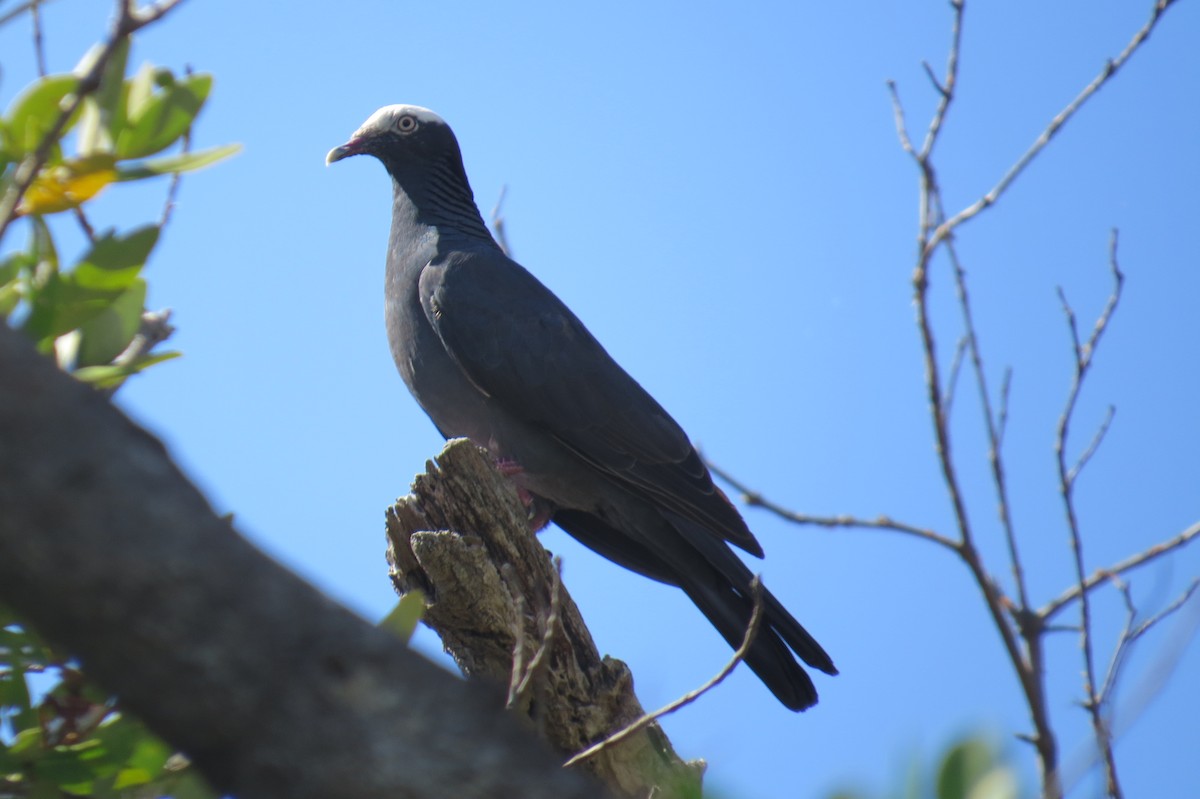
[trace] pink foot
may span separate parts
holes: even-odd
[[[539,531],[548,525],[554,510],[550,503],[527,490],[520,481],[514,480],[515,485],[519,498],[526,510],[531,529],[535,532]],[[514,460],[507,458],[497,458],[494,463],[498,471],[504,476],[510,478],[523,474],[525,469]]]

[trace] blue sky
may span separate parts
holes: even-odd
[[[254,4],[192,0],[139,40],[131,61],[214,72],[217,85],[195,133],[197,145],[242,142],[238,158],[185,180],[175,216],[148,270],[152,307],[172,307],[183,357],[122,388],[119,404],[160,436],[214,504],[258,544],[370,619],[380,618],[394,603],[383,560],[382,511],[442,444],[395,374],[383,335],[381,287],[390,186],[379,164],[360,158],[326,170],[323,156],[380,105],[406,101],[437,109],[457,131],[475,192],[486,212],[507,185],[505,214],[514,255],[570,304],[615,357],[672,412],[712,459],[777,501],[808,514],[882,514],[951,533],[951,515],[933,451],[910,287],[916,229],[916,170],[897,144],[885,80],[896,79],[912,126],[921,131],[936,101],[920,62],[943,69],[950,22],[948,3],[459,3]],[[1198,370],[1200,271],[1200,105],[1200,10],[1180,2],[1129,65],[1054,141],[999,204],[959,233],[991,384],[1014,368],[1006,452],[1014,515],[1033,595],[1040,605],[1069,585],[1071,556],[1054,481],[1053,430],[1070,382],[1070,344],[1055,288],[1060,285],[1088,326],[1109,293],[1108,232],[1118,226],[1127,289],[1084,392],[1070,448],[1078,453],[1112,403],[1116,422],[1077,490],[1090,570],[1177,533],[1200,517]],[[945,551],[892,534],[801,529],[751,509],[745,514],[767,552],[764,579],[833,655],[843,675],[817,679],[822,704],[802,716],[788,712],[745,670],[664,725],[681,754],[710,761],[708,785],[727,797],[818,797],[841,785],[883,790],[917,754],[928,759],[957,734],[986,729],[1008,745],[1032,782],[1032,756],[1012,735],[1029,729],[1017,685],[967,572]],[[967,10],[959,97],[937,153],[947,203],[954,210],[977,199],[1148,17],[1149,1],[974,4]],[[602,650],[630,663],[643,704],[653,708],[700,683],[724,663],[729,650],[682,594],[622,571],[551,529],[542,540],[565,560],[565,578]],[[1139,716],[1117,747],[1127,794],[1166,797],[1200,794],[1195,752],[1200,664],[1195,605],[1139,647],[1120,696],[1121,719]],[[974,523],[998,579],[1009,583],[975,402],[964,389],[952,425]],[[1077,637],[1064,633],[1049,643],[1051,707],[1068,769],[1087,756]],[[43,10],[51,70],[68,70],[103,28],[108,4],[61,0]],[[1200,573],[1200,547],[1135,574],[1138,606],[1153,612]],[[93,215],[100,225],[154,218],[165,186],[110,188]],[[27,27],[0,28],[4,104],[33,74]],[[942,363],[960,333],[946,264],[932,275]],[[1098,594],[1103,664],[1121,618],[1117,595]],[[1167,650],[1184,645],[1173,679],[1147,704]],[[1090,776],[1075,795],[1094,795]]]

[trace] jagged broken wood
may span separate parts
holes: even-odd
[[[560,629],[545,637],[545,626],[557,577],[550,557],[533,532],[514,486],[496,470],[487,453],[466,440],[452,440],[414,481],[411,494],[398,500],[387,512],[388,556],[393,583],[399,593],[420,588],[428,603],[423,621],[437,633],[466,676],[496,684],[496,701],[501,704],[513,670],[514,652],[524,652],[527,663],[547,640],[549,663],[522,710],[564,760],[645,714],[633,691],[632,677],[624,662],[600,655],[578,609],[564,587],[558,587]],[[698,797],[704,762],[682,762],[656,723],[644,731],[586,761],[586,767],[622,796]]]

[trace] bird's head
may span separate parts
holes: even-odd
[[[459,150],[453,133],[443,119],[431,110],[419,106],[398,104],[383,107],[370,116],[353,134],[347,142],[329,151],[326,160],[327,165],[355,155],[365,154],[375,156],[391,171],[413,161],[428,161],[448,151],[457,154]]]

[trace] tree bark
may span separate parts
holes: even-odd
[[[537,652],[545,646],[546,667],[535,671],[529,692],[516,703],[564,760],[645,715],[633,691],[633,679],[624,662],[600,655],[576,605],[560,582],[550,556],[537,539],[511,481],[500,474],[485,451],[464,439],[452,440],[414,481],[411,494],[399,500],[388,512],[388,558],[398,593],[420,588],[427,600],[424,622],[437,633],[466,676],[494,685],[510,686],[518,651],[523,665],[537,660]],[[704,761],[682,762],[658,724],[585,761],[585,766],[622,797],[699,797]],[[559,622],[547,637],[546,622],[555,603]]]
[[[62,373],[9,327],[0,324],[0,598],[25,617],[48,639],[79,658],[87,674],[171,744],[185,752],[218,790],[246,799],[415,799],[452,797],[602,797],[599,785],[569,771],[479,687],[455,678],[324,596],[251,546],[223,521],[179,471],[158,441],[132,423],[99,394]]]

